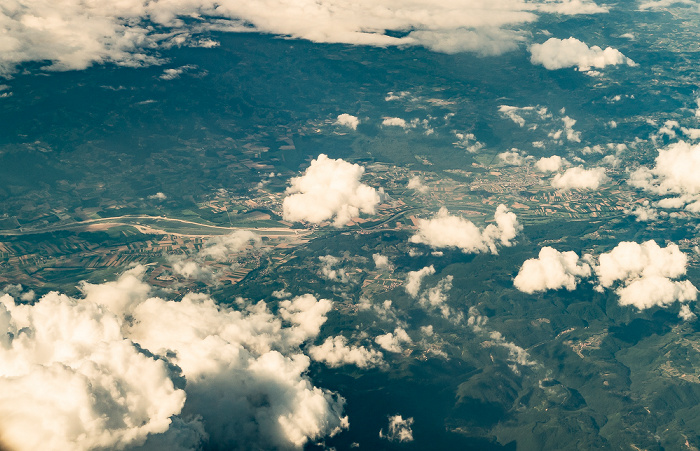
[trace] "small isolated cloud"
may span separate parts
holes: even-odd
[[[565,135],[567,140],[571,142],[581,142],[581,138],[580,140],[581,133],[574,130],[573,127],[577,121],[573,119],[568,116],[562,116],[562,120],[564,124]]]
[[[435,286],[425,291],[421,297],[419,302],[422,307],[429,309],[438,309],[444,318],[448,319],[453,316],[452,311],[447,304],[448,293],[452,287],[453,275],[449,275],[444,278]]]
[[[659,219],[659,212],[654,208],[650,206],[648,201],[645,201],[644,204],[636,207],[632,210],[626,212],[634,216],[635,216],[637,222],[650,222],[655,221]]]
[[[393,270],[393,266],[390,262],[388,257],[377,253],[378,254],[373,254],[373,260],[377,269],[382,270],[390,271]]]
[[[575,289],[580,279],[591,275],[591,266],[585,261],[580,259],[574,251],[560,252],[551,247],[544,247],[540,250],[538,258],[526,260],[523,264],[514,280],[514,286],[519,290],[531,294],[535,292],[565,288],[570,291]]]
[[[164,193],[160,192],[157,192],[156,194],[148,196],[148,199],[157,200],[161,201],[167,199],[167,197]]]
[[[321,362],[332,368],[336,368],[345,365],[354,365],[360,368],[369,368],[379,365],[383,362],[381,353],[372,349],[368,349],[363,346],[348,346],[346,337],[341,336],[329,337],[319,346],[309,346],[308,351],[309,355],[313,360]]]
[[[422,180],[419,176],[415,176],[411,178],[407,184],[407,189],[412,189],[423,194],[427,193],[429,191],[429,187],[423,184]]]
[[[164,69],[163,74],[159,78],[166,81],[173,80],[179,78],[182,74],[186,72],[197,68],[197,66],[191,65],[186,65],[176,68],[172,68]]]
[[[386,439],[392,442],[397,442],[401,443],[413,441],[413,433],[411,428],[414,422],[412,417],[404,419],[401,415],[393,415],[388,418],[389,422],[386,433],[382,428],[379,433],[380,438]]]
[[[478,141],[473,133],[461,133],[454,131],[455,138],[459,141],[452,143],[457,147],[462,148],[466,150],[470,153],[475,153],[485,147],[484,144]]]
[[[616,49],[607,46],[604,50],[597,46],[590,47],[583,42],[572,37],[564,40],[551,38],[542,44],[533,44],[530,49],[532,63],[543,65],[546,69],[553,70],[572,67],[576,67],[581,71],[587,71],[592,68],[601,69],[607,66],[626,64],[631,67],[637,64]]]
[[[393,126],[400,127],[405,129],[410,128],[410,123],[406,122],[404,119],[396,117],[387,117],[383,119],[382,125],[387,126]]]
[[[338,116],[335,122],[336,125],[347,127],[356,130],[360,122],[357,117],[346,113],[343,113]]]
[[[535,107],[530,106],[526,107],[518,107],[507,105],[499,105],[498,111],[504,116],[511,120],[520,127],[524,127],[526,123],[525,119],[522,117],[521,112],[525,111],[527,112],[534,111]]]
[[[423,219],[419,220],[418,231],[410,238],[409,242],[424,244],[434,248],[457,248],[466,253],[473,253],[490,252],[496,255],[498,246],[511,246],[514,239],[522,229],[515,214],[509,211],[502,203],[497,209],[494,217],[497,224],[491,224],[482,230],[470,221],[460,217],[451,215],[444,206],[432,219],[427,220]]]
[[[423,269],[418,270],[409,272],[406,278],[406,284],[405,289],[408,294],[414,298],[417,297],[424,277],[435,274],[435,269],[433,265],[422,268]]]
[[[567,169],[563,174],[557,174],[552,180],[551,185],[555,188],[565,190],[577,189],[586,190],[591,190],[599,188],[601,184],[606,183],[609,179],[606,174],[604,168],[599,167],[597,168],[585,169],[579,166]]]
[[[350,279],[344,268],[336,268],[341,262],[340,258],[330,255],[318,257],[322,265],[321,266],[320,273],[322,277],[330,281],[344,283],[348,283]]]
[[[511,150],[500,153],[497,156],[504,164],[514,166],[520,166],[524,164],[525,160],[524,156],[520,152],[515,149]]]
[[[384,350],[395,353],[399,353],[403,351],[402,344],[411,344],[412,342],[410,337],[403,328],[397,327],[394,331],[376,337],[375,342]]]
[[[554,156],[540,158],[535,164],[535,168],[539,171],[544,172],[555,172],[559,171],[562,167],[568,165],[567,160],[557,155],[552,155]]]
[[[341,227],[348,222],[351,218],[359,216],[360,212],[367,214],[375,214],[375,207],[381,202],[381,191],[359,182],[364,172],[364,168],[357,164],[352,164],[340,159],[331,159],[322,153],[317,159],[313,160],[302,176],[292,178],[282,205],[284,219],[291,221],[307,221],[313,223],[320,223],[327,220],[333,220],[334,227]]]

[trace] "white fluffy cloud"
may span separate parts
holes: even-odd
[[[560,252],[550,247],[544,247],[540,250],[538,258],[526,260],[523,264],[514,280],[514,286],[521,291],[528,293],[564,288],[570,291],[575,289],[579,279],[591,276],[591,266],[586,262],[581,260],[574,251]]]
[[[503,152],[498,154],[499,159],[505,164],[514,166],[518,166],[522,165],[525,161],[525,159],[521,153],[515,149]]]
[[[567,39],[550,38],[542,44],[534,44],[530,47],[531,59],[532,64],[540,64],[549,70],[553,70],[571,67],[576,67],[583,72],[593,68],[601,69],[609,65],[626,64],[630,66],[636,65],[632,60],[626,57],[616,49],[609,47],[603,49],[597,46],[590,46],[572,37]]]
[[[681,302],[694,301],[697,296],[697,288],[687,280],[683,281],[671,280],[686,275],[687,257],[675,244],[668,244],[665,248],[661,248],[655,241],[651,240],[640,244],[633,242],[622,242],[611,251],[600,255],[599,260],[599,265],[595,268],[601,287],[610,287],[617,282],[621,282],[616,291],[620,297],[620,304],[636,306],[639,310],[655,306],[664,306],[677,301]]]
[[[410,238],[410,242],[425,244],[434,248],[459,248],[465,253],[471,253],[490,252],[497,255],[498,245],[510,246],[517,235],[522,229],[515,214],[509,211],[502,203],[497,209],[494,217],[497,224],[491,224],[482,230],[471,222],[463,218],[451,215],[444,207],[440,209],[436,216],[428,220],[420,219],[417,233]]]
[[[393,126],[400,127],[406,129],[411,127],[410,123],[409,123],[405,120],[401,118],[395,117],[387,117],[382,120],[382,125],[387,126]]]
[[[536,169],[542,172],[555,172],[560,170],[564,166],[568,164],[567,160],[557,155],[552,155],[554,156],[540,158],[535,164]]]
[[[680,141],[660,150],[655,160],[655,164],[652,168],[642,167],[633,172],[630,176],[629,183],[633,186],[661,195],[667,195],[671,194],[695,196],[700,194],[700,144],[692,145],[683,141]]]
[[[416,271],[410,271],[407,276],[405,289],[407,293],[411,296],[415,298],[417,297],[424,277],[435,274],[435,269],[433,265],[431,265]]]
[[[384,255],[380,254],[373,254],[373,260],[377,269],[381,270],[385,270],[389,271],[393,270],[393,266],[390,262],[388,257]]]
[[[403,351],[402,344],[411,344],[412,342],[410,337],[403,328],[397,327],[394,331],[376,337],[375,342],[382,348],[387,351],[395,353],[399,353]]]
[[[321,345],[308,347],[308,353],[313,360],[323,362],[330,367],[334,368],[349,364],[355,365],[360,368],[368,368],[382,364],[382,354],[378,351],[361,346],[348,346],[346,337],[340,336],[328,337]]]
[[[567,169],[563,174],[556,174],[551,183],[554,188],[565,190],[576,189],[589,190],[596,189],[602,184],[609,180],[605,172],[605,169],[600,167],[596,168],[586,169],[580,166]]]
[[[539,259],[530,259],[525,262],[514,282],[515,288],[528,293],[563,288],[574,290],[579,279],[592,276],[592,268],[598,281],[597,289],[614,288],[619,297],[619,304],[633,306],[641,310],[656,306],[664,307],[677,301],[682,303],[697,300],[698,289],[688,280],[675,280],[685,275],[688,261],[687,256],[672,242],[662,249],[655,241],[651,240],[641,244],[634,242],[622,242],[610,251],[599,255],[597,265],[593,265],[593,258],[588,254],[581,259],[573,252],[561,252],[549,247],[541,248]],[[681,317],[692,318],[687,309],[681,312]]]
[[[412,427],[414,420],[412,417],[404,419],[401,415],[393,415],[388,418],[389,422],[386,433],[382,428],[379,433],[380,438],[383,438],[393,442],[400,442],[400,443],[413,441],[413,436]]]
[[[382,46],[403,45],[420,45],[442,52],[474,51],[483,54],[497,54],[511,49],[523,38],[520,33],[511,31],[515,25],[536,21],[538,12],[565,14],[589,14],[607,11],[590,1],[572,0],[525,2],[518,0],[504,0],[496,4],[477,0],[461,0],[445,3],[422,0],[406,3],[397,3],[391,0],[345,2],[340,0],[302,1],[282,3],[271,0],[254,0],[243,2],[231,0],[166,0],[155,2],[136,0],[108,2],[22,0],[4,4],[0,16],[0,74],[12,73],[16,65],[31,61],[49,61],[49,68],[55,70],[83,69],[94,63],[112,62],[123,65],[134,66],[157,63],[153,50],[159,46],[183,45],[209,47],[217,45],[213,40],[196,36],[197,31],[212,29],[244,32],[257,31],[310,40],[316,42]],[[389,36],[385,30],[414,30],[404,37]],[[199,20],[187,22],[181,19],[193,17]]]
[[[328,435],[348,426],[342,414],[343,399],[313,385],[305,374],[310,362],[298,346],[317,336],[332,303],[307,295],[279,302],[279,314],[273,314],[264,303],[239,304],[240,309],[219,305],[206,295],[186,294],[179,303],[150,296],[150,287],[142,281],[144,269],[138,266],[113,282],[97,285],[83,284],[84,297],[78,300],[52,291],[33,304],[17,304],[10,295],[0,297],[0,435],[3,445],[16,450],[50,449],[67,450],[101,448],[116,449],[143,444],[167,443],[171,435],[196,441],[206,439],[216,447],[228,449],[300,447],[308,441]]]
[[[365,170],[362,166],[349,163],[341,159],[331,159],[322,153],[317,159],[313,160],[303,175],[290,179],[290,185],[287,189],[287,196],[283,201],[283,216],[285,220],[294,221],[307,221],[313,223],[320,223],[327,220],[333,220],[334,226],[341,227],[353,217],[357,217],[360,213],[371,214],[375,213],[375,207],[381,202],[381,191],[359,182]]]
[[[338,116],[335,122],[336,125],[344,126],[352,129],[356,130],[360,122],[358,117],[345,113],[338,115]]]
[[[599,264],[596,268],[596,273],[602,287],[610,287],[617,281],[631,280],[640,277],[660,276],[670,278],[678,278],[686,273],[687,256],[673,243],[662,249],[655,241],[651,240],[640,244],[633,242],[621,242],[612,251],[599,255]]]

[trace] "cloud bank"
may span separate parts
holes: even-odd
[[[364,172],[364,168],[357,164],[352,164],[340,159],[332,159],[321,153],[317,159],[313,160],[303,175],[290,179],[290,185],[287,189],[287,196],[283,201],[283,219],[290,221],[305,221],[316,224],[332,219],[334,227],[343,227],[351,218],[359,216],[360,212],[367,214],[374,214],[375,208],[381,201],[381,191],[359,182]]]
[[[314,386],[305,374],[311,360],[298,347],[317,336],[332,302],[306,295],[279,302],[279,313],[272,313],[265,303],[250,304],[240,301],[237,308],[219,305],[206,295],[189,293],[178,302],[151,296],[151,288],[142,281],[145,269],[137,266],[112,283],[82,285],[83,297],[79,300],[52,291],[32,305],[17,302],[9,295],[0,296],[0,429],[0,444],[10,449],[25,450],[41,449],[78,450],[99,448],[114,449],[142,445],[145,449],[177,439],[189,438],[192,448],[206,443],[223,449],[294,448],[347,427],[347,420],[342,414],[344,399]]]
[[[590,1],[570,0],[527,2],[520,0],[502,0],[496,3],[477,0],[460,0],[444,3],[421,0],[399,3],[389,0],[347,2],[339,0],[280,2],[269,0],[252,0],[244,2],[232,0],[164,0],[156,2],[137,0],[104,3],[73,0],[50,2],[39,0],[23,0],[5,4],[0,11],[0,75],[12,73],[17,65],[31,61],[47,62],[48,70],[81,70],[93,64],[112,63],[128,66],[140,66],[159,63],[154,51],[157,47],[182,46],[214,47],[218,44],[200,33],[211,29],[238,32],[263,32],[321,43],[338,43],[379,46],[420,45],[436,51],[450,53],[469,51],[490,55],[513,49],[524,36],[512,27],[536,21],[539,12],[571,15],[599,13],[607,10]],[[386,30],[407,31],[406,36],[398,37],[387,34]]]
[[[499,246],[511,246],[516,236],[522,229],[515,214],[509,211],[502,203],[497,209],[494,218],[497,224],[491,224],[482,230],[470,221],[460,217],[451,215],[444,206],[432,219],[427,220],[423,219],[419,220],[418,231],[408,240],[412,243],[418,243],[427,245],[433,248],[457,248],[466,253],[474,253],[489,252],[496,255]]]
[[[603,49],[597,46],[590,47],[577,39],[572,37],[565,39],[551,38],[541,44],[534,44],[530,47],[531,59],[532,64],[539,64],[550,70],[574,67],[581,71],[587,71],[592,68],[601,69],[610,65],[623,65],[633,66],[637,64],[616,49],[609,47]]]

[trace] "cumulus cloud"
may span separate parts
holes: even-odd
[[[388,418],[389,422],[386,433],[382,428],[379,433],[379,437],[386,439],[392,442],[397,442],[401,443],[414,441],[413,436],[412,427],[414,420],[412,417],[404,419],[401,415],[393,415]]]
[[[601,286],[610,287],[617,281],[626,281],[641,277],[660,276],[670,278],[678,278],[686,273],[687,257],[676,245],[672,243],[662,249],[655,241],[651,240],[640,244],[633,242],[621,242],[612,251],[599,255],[599,264],[595,269]]]
[[[357,164],[352,164],[340,159],[331,159],[322,153],[317,159],[313,160],[302,176],[292,178],[282,205],[284,219],[291,221],[307,221],[313,223],[320,223],[327,220],[333,220],[334,226],[341,227],[352,218],[359,216],[360,212],[367,214],[375,214],[375,208],[381,201],[381,191],[359,182],[364,172],[364,168]]]
[[[698,292],[695,286],[687,280],[681,281],[674,281],[668,278],[660,276],[649,276],[640,278],[631,282],[627,285],[621,287],[616,291],[619,296],[619,303],[622,305],[629,305],[634,306],[640,310],[656,306],[664,306],[676,302],[681,302],[694,301],[697,297]]]
[[[379,365],[383,362],[381,353],[375,350],[367,348],[363,346],[348,346],[346,337],[340,336],[328,337],[320,346],[312,346],[308,348],[309,355],[313,360],[322,362],[330,367],[334,368],[349,364],[354,365],[360,368],[367,368]]]
[[[509,211],[502,203],[497,209],[494,217],[497,224],[491,224],[482,230],[471,222],[463,218],[451,215],[444,207],[440,209],[436,216],[428,220],[420,219],[417,233],[410,238],[410,242],[424,244],[434,248],[459,248],[465,253],[471,253],[490,252],[497,255],[498,245],[510,246],[517,235],[522,229],[515,214]]]
[[[470,0],[461,0],[457,3],[439,3],[423,0],[398,5],[390,0],[347,2],[336,0],[309,1],[282,3],[266,0],[254,0],[245,2],[204,0],[173,0],[154,2],[139,0],[106,3],[66,0],[59,3],[36,0],[22,0],[5,6],[0,15],[0,74],[12,73],[17,65],[31,61],[48,61],[50,70],[84,69],[95,63],[113,63],[130,66],[140,66],[159,62],[153,50],[159,47],[181,46],[212,47],[218,43],[197,34],[210,29],[238,32],[256,31],[309,40],[315,42],[381,46],[418,45],[444,52],[474,51],[481,54],[496,54],[513,49],[523,34],[512,31],[514,26],[535,21],[539,12],[563,14],[589,14],[607,11],[590,1],[570,0],[531,2],[512,0],[492,4]],[[386,30],[413,30],[400,38],[388,34]],[[182,20],[196,16],[196,21]]]
[[[572,37],[567,39],[550,38],[542,44],[534,44],[530,47],[531,63],[543,65],[546,69],[553,70],[572,67],[576,67],[582,71],[587,71],[593,68],[601,69],[607,66],[626,64],[631,67],[637,65],[616,49],[609,47],[603,49],[597,46],[590,47],[583,42]]]
[[[568,165],[567,160],[557,155],[552,155],[554,156],[540,158],[535,164],[536,169],[542,172],[555,172],[559,171],[562,167]]]
[[[150,287],[142,281],[145,269],[139,266],[121,276],[117,281],[97,285],[82,284],[83,298],[76,299],[52,291],[33,304],[17,304],[9,294],[0,298],[0,436],[3,446],[20,450],[44,449],[75,450],[101,448],[118,449],[128,446],[167,444],[175,437],[199,444],[204,440],[214,447],[227,449],[294,448],[347,427],[347,419],[342,415],[343,399],[313,385],[306,375],[310,361],[298,346],[317,336],[332,302],[307,295],[280,302],[277,315],[270,311],[265,303],[239,304],[240,309],[216,304],[208,295],[187,294],[178,302],[152,297]]]
[[[405,120],[401,118],[395,117],[387,117],[383,119],[382,125],[387,126],[393,126],[400,127],[405,129],[410,128],[411,125]]]
[[[411,338],[403,328],[397,327],[394,331],[376,337],[375,342],[384,350],[395,353],[399,353],[403,351],[402,344],[411,344],[412,342]]]
[[[393,270],[393,266],[390,262],[388,257],[384,255],[378,254],[373,254],[373,260],[377,269],[381,270],[385,270],[389,271]]]
[[[167,199],[167,197],[164,193],[160,192],[157,192],[156,194],[148,196],[148,199],[157,200],[161,201]]]
[[[582,261],[574,251],[560,252],[551,247],[544,247],[540,250],[538,258],[526,260],[523,264],[514,280],[514,285],[518,290],[528,293],[564,288],[570,291],[575,289],[580,278],[589,277],[591,273],[591,267],[586,261]]]
[[[405,291],[411,296],[415,298],[417,297],[424,277],[435,274],[435,269],[433,265],[431,265],[416,271],[412,271],[408,273],[406,280]]]
[[[357,117],[346,113],[343,113],[338,116],[335,122],[336,125],[343,126],[356,130],[360,122]]]
[[[520,166],[525,163],[525,159],[521,153],[516,149],[511,150],[503,152],[498,154],[499,159],[505,164],[515,166]]]
[[[688,261],[686,255],[672,242],[662,249],[655,241],[651,240],[641,244],[634,242],[621,242],[609,252],[598,255],[598,264],[594,264],[592,256],[586,255],[581,259],[573,252],[560,252],[549,247],[541,248],[539,259],[529,259],[523,265],[513,284],[520,290],[528,293],[560,288],[575,289],[579,279],[595,275],[598,284],[596,289],[601,291],[607,288],[614,288],[619,298],[619,304],[633,306],[640,310],[656,306],[664,307],[677,301],[682,303],[696,300],[698,291],[689,280],[675,280],[685,275]]]
[[[617,283],[616,293],[620,296],[620,305],[633,305],[641,310],[654,306],[665,306],[677,301],[681,302],[694,301],[697,296],[697,288],[687,280],[681,281],[674,280],[686,274],[687,257],[673,242],[662,249],[655,241],[651,240],[640,244],[633,242],[622,242],[609,252],[600,255],[599,264],[595,269],[601,287],[611,287]]]
[[[563,174],[557,174],[552,180],[551,185],[555,188],[565,190],[576,189],[589,190],[596,189],[602,184],[610,180],[605,173],[605,169],[600,167],[596,168],[586,169],[580,166],[567,169]]]
[[[680,195],[685,197],[676,198],[677,202],[676,208],[682,207],[685,203],[696,199],[700,192],[700,144],[692,145],[683,141],[679,141],[659,151],[659,155],[655,158],[655,164],[652,168],[642,167],[631,173],[628,183],[635,187],[660,195]]]

